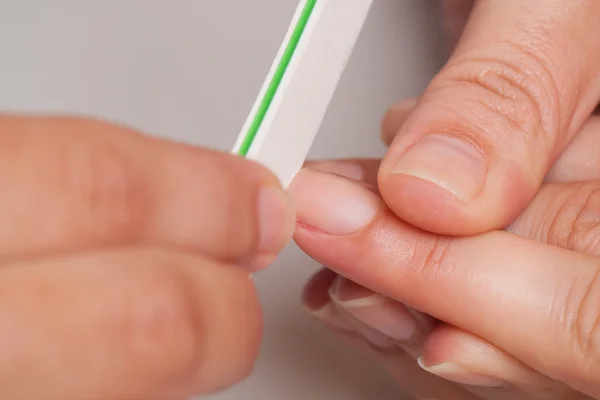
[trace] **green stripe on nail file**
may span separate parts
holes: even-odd
[[[283,185],[287,186],[304,163],[358,39],[374,0],[302,0],[298,6],[287,34],[274,63],[234,147],[233,153],[255,160],[269,168],[277,175]]]

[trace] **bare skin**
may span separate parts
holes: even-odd
[[[328,267],[316,274],[306,286],[303,303],[315,316],[352,345],[369,353],[385,367],[403,389],[416,399],[465,400],[526,400],[541,399],[572,400],[600,398],[600,381],[596,376],[600,355],[595,352],[598,338],[594,322],[600,314],[600,308],[593,299],[596,294],[596,273],[600,273],[598,219],[600,203],[596,201],[600,185],[600,163],[595,155],[600,147],[600,118],[592,117],[549,171],[542,188],[526,210],[506,229],[468,238],[443,237],[417,229],[398,219],[379,198],[376,178],[380,160],[364,159],[310,162],[291,187],[298,210],[297,242],[308,254]],[[399,104],[384,125],[383,136],[389,143],[387,132],[396,131],[407,114]],[[348,227],[349,217],[336,221],[346,206],[354,218],[370,204],[374,211],[361,226]],[[361,204],[345,205],[341,197]]]
[[[405,221],[430,232],[453,235],[471,235],[505,227],[519,215],[536,195],[555,160],[582,129],[600,100],[600,71],[597,67],[600,57],[600,2],[593,0],[442,0],[443,19],[451,57],[417,101],[412,112],[397,132],[379,172],[378,185],[383,198],[393,212]]]
[[[598,240],[600,171],[600,119],[592,115],[600,102],[599,38],[600,3],[595,1],[440,0],[450,58],[419,99],[409,99],[391,107],[384,120],[382,136],[390,148],[384,160],[344,160],[311,163],[297,178],[292,188],[298,209],[297,242],[307,253],[327,267],[308,283],[304,296],[305,305],[316,317],[354,345],[374,355],[414,399],[467,400],[600,399],[600,379],[598,278],[600,271]]]
[[[0,365],[0,397],[8,399],[115,400],[181,400],[218,391],[245,378],[252,371],[261,338],[261,312],[249,273],[265,267],[291,238],[294,211],[275,177],[262,167],[225,154],[152,138],[125,128],[87,119],[2,116],[0,120],[0,178],[2,185],[0,200]]]

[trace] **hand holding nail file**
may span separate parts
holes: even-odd
[[[304,163],[356,43],[374,0],[301,0],[282,46],[234,148],[234,153],[257,161],[273,171],[286,187]]]

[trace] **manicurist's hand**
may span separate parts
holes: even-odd
[[[151,138],[121,127],[90,120],[63,118],[34,118],[1,116],[0,127],[0,399],[120,400],[181,399],[217,391],[241,380],[251,371],[260,341],[261,315],[250,273],[267,265],[291,237],[293,222],[291,205],[272,174],[254,164],[225,154]]]
[[[381,166],[378,180],[382,196],[392,211],[407,222],[431,232],[455,235],[470,235],[504,227],[513,221],[535,196],[554,161],[577,134],[600,100],[600,1],[594,0],[442,0],[445,27],[453,52],[448,62],[417,101],[398,105],[387,115],[386,124],[391,127],[398,110],[412,110],[402,129],[385,133],[396,137]]]

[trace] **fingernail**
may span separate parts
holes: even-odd
[[[335,306],[330,302],[329,302],[317,310],[308,309],[312,315],[326,324],[336,329],[344,331],[349,332],[353,331],[352,327],[344,320],[340,317]]]
[[[336,287],[339,281],[345,279],[341,277],[337,277],[329,290],[329,295],[333,303],[340,318],[344,321],[351,327],[352,331],[374,347],[381,349],[390,349],[396,345],[396,341],[390,337],[369,326],[360,320],[348,309],[343,306],[341,301],[336,297]]]
[[[337,275],[331,271],[325,269],[317,273],[309,280],[304,288],[302,295],[302,304],[310,314],[331,327],[344,331],[352,331],[352,328],[340,317],[334,304],[333,304],[329,295],[329,290],[335,281]]]
[[[426,365],[422,356],[418,360],[419,366],[426,371],[441,378],[460,384],[472,386],[494,388],[503,387],[506,383],[500,379],[494,378],[481,374],[471,372],[455,363],[449,362],[431,366]]]
[[[359,181],[364,180],[364,170],[361,165],[356,163],[340,161],[338,162],[332,161],[330,162],[323,162],[315,163],[309,167],[313,169],[321,172],[335,174],[352,179]]]
[[[261,254],[263,259],[269,258],[265,255],[279,252],[287,243],[291,239],[295,219],[291,200],[287,194],[281,189],[273,186],[265,186],[260,189],[258,196],[259,236],[259,254]]]
[[[424,136],[403,155],[392,170],[392,174],[401,174],[410,176],[430,182],[448,191],[461,201],[468,202],[474,199],[482,190],[487,172],[487,166],[486,161],[482,155],[475,147],[464,141],[447,135],[437,134],[429,134]]]
[[[331,296],[337,306],[343,308],[360,321],[374,330],[398,342],[404,342],[408,341],[416,334],[417,328],[417,323],[406,307],[402,304],[379,294],[373,292],[349,280],[339,277],[332,286],[332,292]]]
[[[363,227],[375,217],[380,205],[380,198],[373,192],[351,180],[337,175],[329,174],[307,169],[302,171],[296,176],[289,189],[295,204],[297,213],[297,221],[302,224],[307,225],[332,235],[347,235],[355,232]]]

